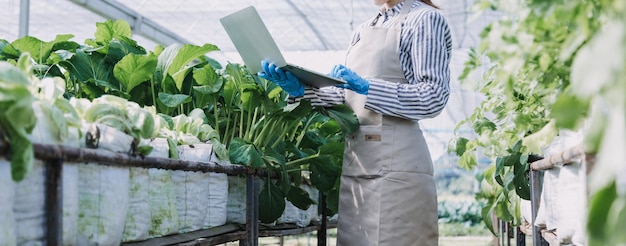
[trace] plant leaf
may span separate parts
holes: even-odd
[[[241,138],[234,138],[230,141],[229,150],[229,158],[232,164],[240,164],[256,168],[263,167],[264,163],[262,158],[263,154],[257,147]]]
[[[192,98],[188,95],[182,94],[172,94],[161,92],[159,92],[158,95],[159,100],[165,105],[169,107],[174,108],[180,106],[181,104],[190,102]]]
[[[157,70],[164,74],[168,74],[174,78],[174,81],[178,89],[181,90],[185,78],[191,67],[188,66],[193,60],[205,55],[207,52],[218,50],[216,46],[209,44],[203,46],[199,46],[188,44],[182,45],[178,44],[174,44],[167,47],[158,57]]]
[[[95,41],[102,43],[108,43],[115,38],[120,39],[118,38],[125,37],[131,37],[132,33],[130,25],[125,21],[120,19],[115,21],[109,20],[103,21],[105,22],[100,22],[96,23]]]
[[[83,51],[77,51],[68,62],[69,62],[69,65],[66,65],[66,69],[70,72],[70,79],[78,81],[84,84],[91,79],[94,81],[109,81],[110,74],[108,66],[104,60],[104,56],[98,53],[94,53],[88,54]]]
[[[333,189],[336,182],[339,178],[341,173],[341,167],[335,164],[331,158],[331,157],[327,155],[323,155],[318,158],[312,159],[309,168],[311,172],[310,177],[312,184],[321,192],[325,192]]]
[[[130,92],[134,88],[140,84],[148,81],[153,77],[154,71],[156,68],[157,60],[156,56],[152,55],[148,55],[128,54],[121,59],[114,67],[113,74],[119,81],[122,86],[126,92]]]
[[[555,118],[557,128],[577,129],[575,128],[580,125],[587,113],[589,106],[589,100],[583,100],[575,96],[569,94],[563,93],[558,96],[556,102],[552,106],[551,116]]]
[[[617,188],[615,182],[611,182],[610,184],[604,187],[591,196],[589,200],[589,210],[587,225],[586,227],[590,237],[595,238],[601,239],[606,238],[606,234],[607,232],[606,227],[611,206],[612,206],[617,197]]]
[[[221,88],[222,85],[220,76],[218,75],[213,67],[209,65],[205,65],[204,67],[198,69],[194,69],[193,72],[193,77],[198,85],[207,86],[212,85],[213,87],[213,91],[214,93],[218,92]]]
[[[263,223],[272,223],[281,216],[286,206],[285,197],[284,193],[271,180],[267,180],[264,188],[260,191],[259,198],[259,220]]]
[[[291,186],[286,197],[289,202],[290,202],[296,207],[302,210],[307,210],[310,206],[311,205],[316,203],[316,202],[312,200],[307,192],[303,189],[297,186]]]
[[[324,108],[316,107],[319,112],[335,120],[339,125],[344,133],[344,134],[348,134],[356,132],[359,128],[359,124],[358,119],[352,110],[345,105],[336,105],[328,108]]]

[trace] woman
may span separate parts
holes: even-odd
[[[347,137],[341,181],[338,226],[338,245],[438,245],[437,201],[431,157],[417,121],[439,115],[448,101],[450,74],[449,70],[452,42],[449,28],[445,19],[436,9],[437,7],[428,0],[374,0],[375,4],[382,5],[380,12],[374,18],[363,24],[356,30],[346,56],[345,65],[336,65],[329,75],[346,80],[346,84],[337,87],[305,88],[296,78],[270,63],[262,62],[263,71],[258,75],[278,84],[293,97],[309,100],[314,104],[326,106],[345,103],[357,114],[360,124],[359,132]]]

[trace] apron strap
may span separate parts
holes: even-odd
[[[406,16],[413,5],[415,1],[416,0],[407,0],[409,1],[405,1],[403,6],[398,17],[396,22],[394,26],[396,26],[396,27],[401,24],[397,24],[399,23],[403,23]],[[377,14],[369,23],[370,26],[375,26],[376,22],[377,24],[380,16],[380,15],[381,14]]]
[[[399,27],[404,21],[409,12],[413,5],[415,1],[416,0],[407,0],[409,1],[404,1],[404,5],[403,5],[400,13],[395,24],[395,26]]]

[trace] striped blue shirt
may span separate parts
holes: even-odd
[[[417,0],[403,23],[401,33],[399,58],[408,84],[404,84],[376,79],[369,79],[370,85],[365,108],[386,115],[415,120],[435,117],[440,114],[447,103],[450,91],[449,87],[450,75],[449,65],[451,57],[452,43],[450,29],[443,15],[433,8]],[[344,103],[344,88],[326,87],[318,89],[306,87],[305,94],[302,99],[310,100],[315,106],[330,106]],[[381,9],[378,26],[388,27],[398,15],[404,3],[400,3],[389,10]],[[359,28],[353,35],[353,40],[359,38]],[[370,25],[371,20],[361,26]]]

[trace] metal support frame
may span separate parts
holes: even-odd
[[[240,231],[239,226],[229,225],[202,231],[196,231],[183,235],[173,235],[159,239],[155,239],[138,242],[128,243],[128,245],[157,245],[173,243],[180,243],[191,240],[197,240],[188,245],[213,245],[230,241],[239,240],[240,245],[253,246],[258,246],[259,230],[259,176],[274,178],[278,177],[276,173],[239,165],[233,165],[223,166],[218,164],[193,161],[184,161],[167,158],[143,157],[126,154],[100,150],[56,145],[33,143],[34,156],[38,159],[44,160],[46,164],[45,182],[46,186],[45,197],[45,212],[46,219],[45,226],[46,236],[45,240],[47,245],[63,245],[63,226],[62,222],[63,210],[63,179],[62,175],[64,160],[76,163],[82,162],[93,163],[88,165],[104,165],[124,167],[158,168],[172,170],[192,171],[225,173],[229,175],[246,175],[246,220],[245,231]],[[314,225],[307,228],[281,228],[285,233],[277,232],[273,234],[288,235],[299,234],[318,230],[318,238],[323,234],[323,240],[318,241],[318,245],[326,245],[326,231],[328,227],[326,220],[326,210],[322,209],[322,225]],[[0,141],[0,155],[6,155],[10,146],[4,141]],[[322,207],[325,206],[325,197],[321,194]],[[274,235],[265,233],[262,235]],[[204,238],[216,236],[216,238]]]
[[[531,193],[531,203],[532,225],[531,223],[532,231],[533,245],[538,246],[546,246],[548,245],[547,241],[543,238],[539,227],[535,225],[537,214],[539,208],[541,195],[541,189],[543,181],[543,171],[530,170],[530,179],[531,185],[530,183]]]
[[[523,231],[519,228],[521,227],[517,227],[516,230],[516,246],[519,246],[526,245],[526,234],[522,232]]]
[[[145,37],[155,42],[165,46],[176,43],[187,44],[191,42],[180,36],[170,31],[166,28],[132,10],[116,1],[112,0],[70,0],[73,2],[97,14],[106,18],[115,20],[120,19],[127,21],[131,27],[134,33]]]
[[[319,246],[323,246],[327,245],[327,227],[328,229],[327,220],[326,200],[326,196],[321,192],[320,191],[319,202],[320,206],[318,208],[322,209],[321,216],[321,226],[319,230],[317,232],[317,245]]]
[[[240,246],[258,246],[258,239],[259,229],[258,224],[259,186],[259,178],[256,176],[249,173],[246,177],[246,236],[245,241],[240,239]]]
[[[30,0],[20,0],[20,5],[19,26],[19,37],[24,37],[28,35],[29,33],[30,11]]]
[[[45,203],[46,219],[46,241],[48,245],[63,245],[63,240],[62,236],[63,230],[62,215],[63,199],[62,178],[63,160],[56,158],[58,159],[51,159],[47,160],[45,179],[46,189]]]

